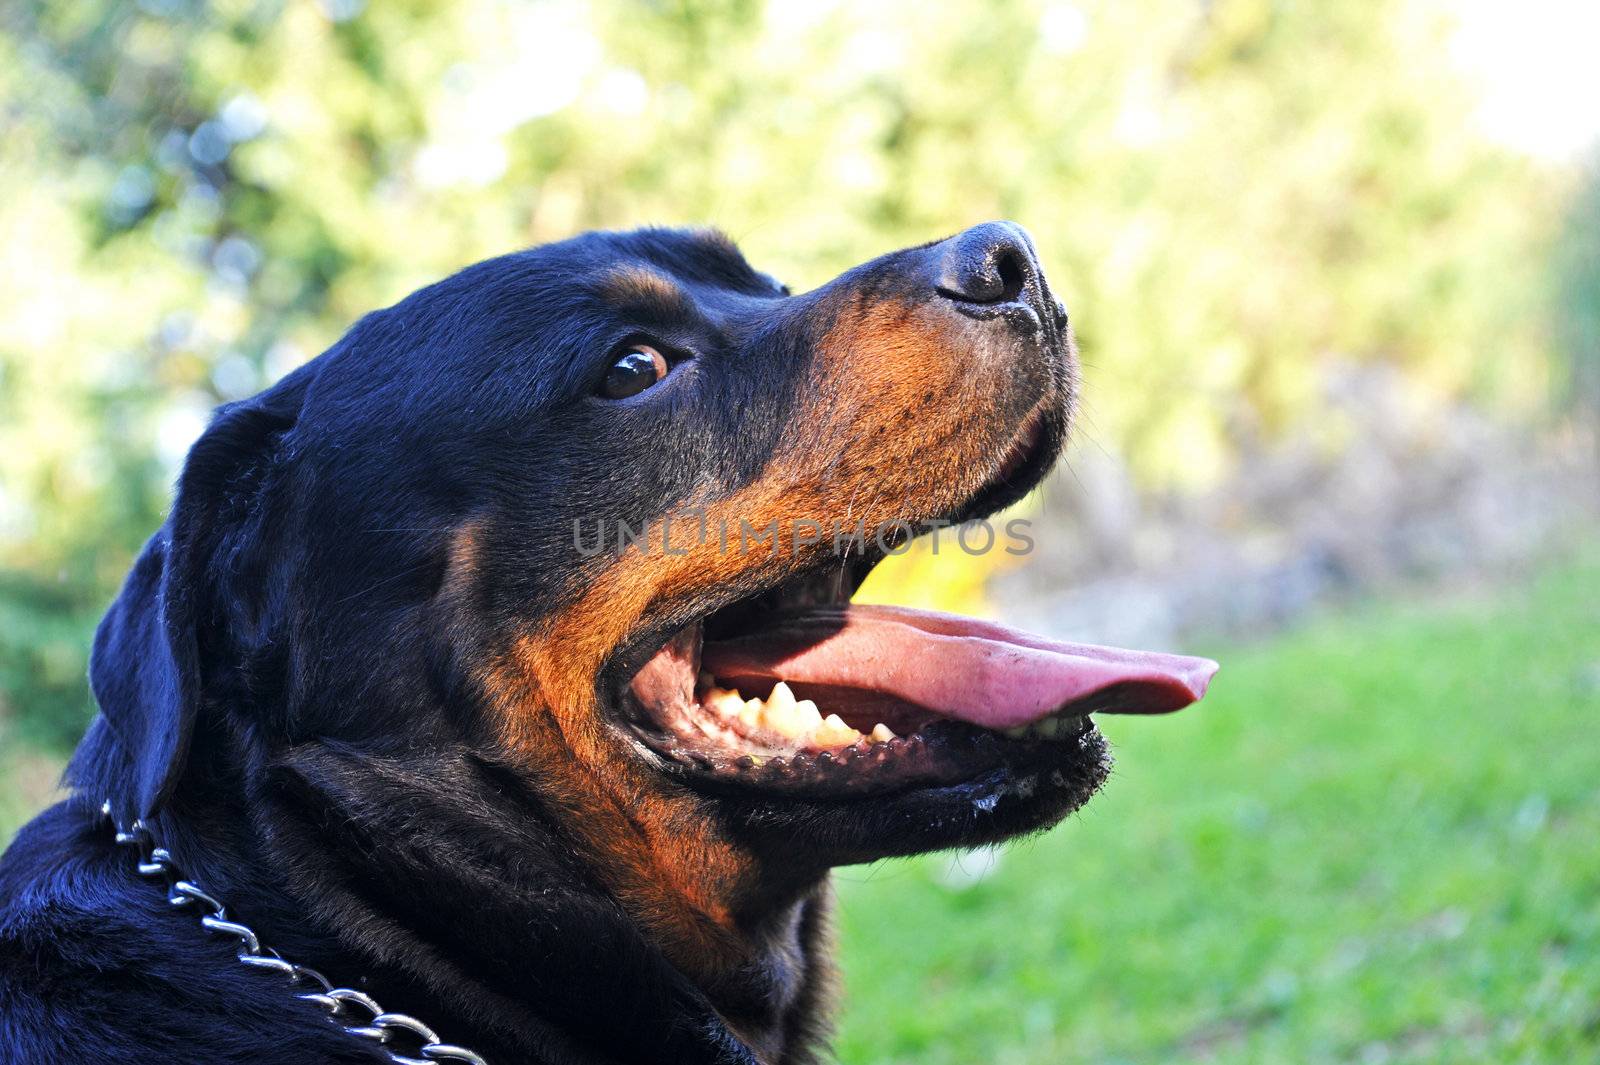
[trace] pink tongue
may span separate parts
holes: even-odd
[[[772,677],[799,684],[867,690],[896,698],[939,714],[995,730],[1023,725],[1081,703],[1085,712],[1152,714],[1177,710],[1201,698],[1219,665],[1208,659],[1059,642],[995,624],[949,614],[882,606],[851,605],[783,614],[753,633],[704,644],[701,668],[719,677]]]

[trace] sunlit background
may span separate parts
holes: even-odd
[[[1566,2],[1107,0],[1080,3],[470,2],[13,0],[0,9],[0,840],[49,796],[62,759],[91,713],[83,671],[91,629],[141,542],[160,522],[179,462],[215,404],[250,394],[328,346],[355,318],[477,259],[596,226],[709,222],[799,290],[869,256],[1001,216],[1029,226],[1076,323],[1088,379],[1082,420],[1064,469],[1020,509],[1035,522],[1038,551],[1023,561],[919,549],[873,578],[870,596],[991,613],[1063,636],[1209,652],[1226,663],[1211,699],[1172,720],[1109,722],[1120,770],[1090,810],[1049,836],[1004,850],[844,871],[839,915],[846,982],[839,1056],[844,1062],[1581,1061],[1600,1055],[1600,621],[1596,409],[1600,404],[1600,8]]]

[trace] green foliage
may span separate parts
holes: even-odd
[[[18,574],[0,573],[0,648],[0,741],[11,738],[45,750],[63,750],[74,744],[94,713],[85,685],[85,656],[102,604],[81,587],[61,582],[45,584]],[[7,728],[8,699],[13,692],[28,700],[27,711],[14,728]]]
[[[1538,272],[1509,268],[1542,257],[1558,204],[1553,180],[1473,136],[1431,0],[1330,4],[1171,0],[1011,0],[975,5],[635,1],[592,9],[571,1],[186,0],[16,0],[0,10],[0,567],[62,588],[83,643],[77,604],[103,602],[161,515],[180,454],[214,404],[249,393],[326,346],[359,315],[475,259],[594,226],[707,222],[725,227],[760,262],[804,288],[867,256],[1002,215],[1030,226],[1078,326],[1089,370],[1086,433],[1127,456],[1147,482],[1182,486],[1226,475],[1235,436],[1316,426],[1311,371],[1325,355],[1394,360],[1440,391],[1477,393],[1522,413],[1548,392]],[[82,698],[15,667],[0,694],[11,713],[51,718],[41,731],[64,736]],[[0,630],[0,661],[25,662],[40,654],[29,623]],[[1,589],[8,617],[42,617],[47,601]]]
[[[1591,740],[1600,701],[1600,648],[1595,641],[1600,562],[1592,558],[1511,592],[1463,594],[1450,603],[1366,609],[1252,649],[1217,652],[1225,667],[1204,703],[1169,718],[1101,719],[1118,752],[1118,771],[1080,817],[1040,838],[1009,846],[991,876],[960,891],[941,884],[942,857],[842,871],[840,916],[847,1000],[839,1060],[894,1065],[1235,1062],[1571,1062],[1600,1060],[1600,749]]]
[[[1574,197],[1556,256],[1556,268],[1558,280],[1557,334],[1566,362],[1566,386],[1562,398],[1570,403],[1584,405],[1593,413],[1600,413],[1600,159],[1590,167],[1578,196]]]

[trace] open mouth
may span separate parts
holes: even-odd
[[[853,581],[836,566],[790,580],[761,595],[715,612],[683,629],[635,675],[629,687],[637,734],[647,746],[676,765],[727,781],[798,791],[825,789],[832,795],[958,783],[1006,762],[1047,762],[1094,741],[1093,713],[1155,714],[1177,710],[1200,698],[1217,666],[1208,660],[1061,642],[953,614],[849,603]]]
[[[632,734],[665,768],[712,783],[816,797],[837,798],[957,784],[1001,768],[1104,773],[1104,746],[1090,717],[1097,713],[1156,714],[1177,710],[1201,698],[1217,666],[1207,659],[1062,642],[974,618],[895,607],[855,604],[849,599],[880,556],[846,563],[836,558],[699,618],[678,630],[628,681],[621,698]],[[1049,463],[1035,426],[1025,425],[974,502],[994,497]]]

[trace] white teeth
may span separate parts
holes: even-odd
[[[896,734],[881,722],[875,725],[868,738],[875,743],[885,743],[896,738]]]
[[[804,726],[807,731],[814,729],[823,723],[823,718],[815,701],[809,700],[799,700],[795,705],[794,710],[798,719]]]
[[[744,705],[737,691],[727,691],[713,688],[706,696],[704,701],[724,715],[736,715]]]
[[[780,682],[766,701],[764,715],[766,726],[790,739],[797,739],[805,734],[809,728],[809,722],[802,712],[789,689]]]
[[[851,745],[861,739],[861,733],[846,723],[836,714],[830,714],[822,722],[820,726],[812,730],[808,738],[812,744],[822,747],[834,747]]]
[[[808,746],[831,748],[851,745],[862,739],[862,734],[833,713],[824,717],[814,700],[798,700],[787,683],[777,682],[766,700],[754,698],[745,700],[739,692],[710,686],[701,697],[701,704],[725,718],[735,718],[747,731],[772,733],[797,743],[803,741]],[[880,725],[873,732],[874,742],[885,742],[896,737],[886,726]]]

